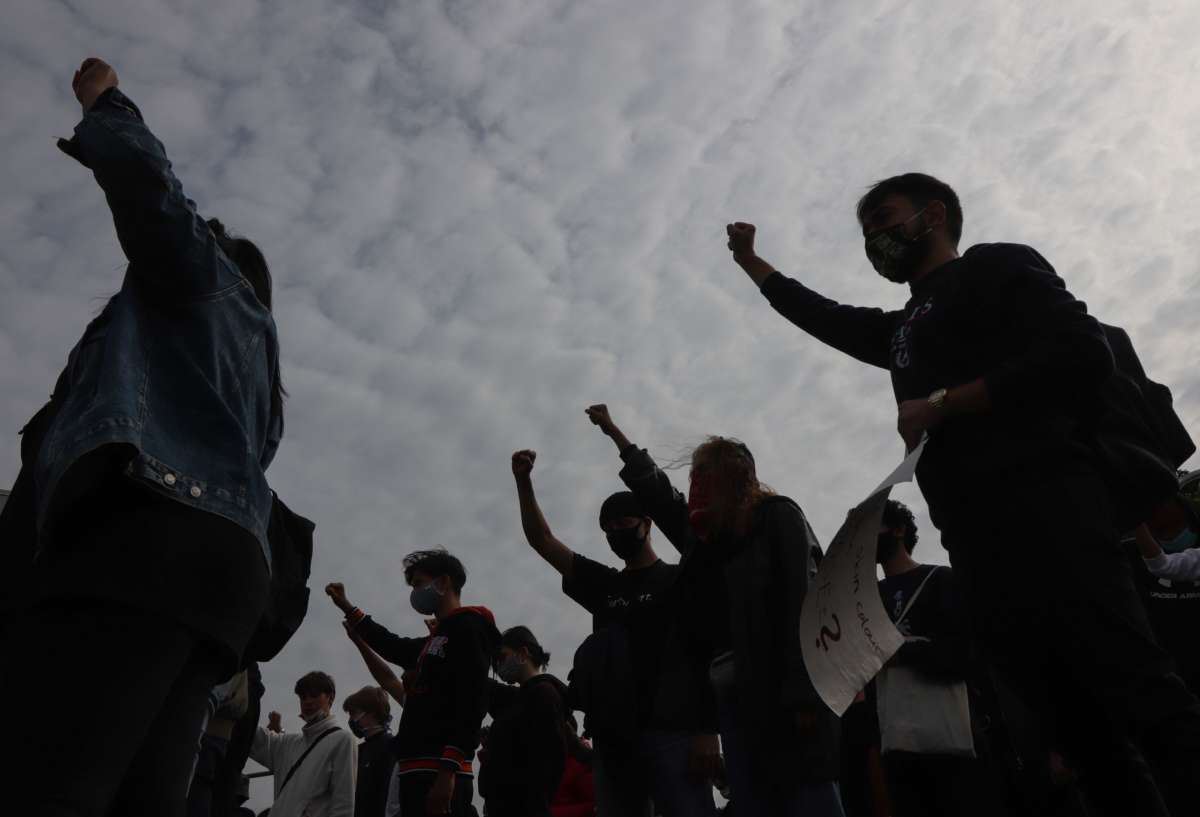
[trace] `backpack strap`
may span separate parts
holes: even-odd
[[[928,582],[940,568],[940,566],[934,566],[932,570],[924,578],[908,601],[895,622],[895,626],[899,627],[900,624],[904,619]]]
[[[281,793],[296,772],[308,756],[324,738],[335,732],[341,731],[340,727],[334,726],[322,733],[313,741],[296,761],[289,770],[280,787],[279,792]]]

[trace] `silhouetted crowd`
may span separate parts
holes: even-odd
[[[256,244],[199,215],[154,135],[106,62],[87,59],[72,80],[84,116],[60,149],[95,174],[129,263],[120,286],[70,352],[49,400],[21,430],[21,469],[0,517],[5,582],[0,699],[7,703],[3,811],[23,815],[166,815],[220,817],[249,814],[249,758],[266,768],[273,785],[272,817],[476,816],[523,817],[1048,815],[1055,817],[1194,815],[1200,803],[1200,514],[1200,476],[1178,470],[1196,450],[1164,387],[1147,376],[1127,332],[1096,320],[1034,248],[987,243],[959,251],[964,214],[953,188],[927,174],[905,173],[873,184],[856,206],[867,258],[878,274],[912,292],[900,311],[841,305],[780,272],[758,254],[753,224],[729,223],[723,241],[772,308],[811,337],[891,376],[899,434],[909,452],[924,442],[916,477],[951,566],[916,561],[919,532],[911,510],[888,499],[878,526],[879,599],[904,642],[840,718],[817,691],[800,642],[800,617],[824,553],[799,503],[760,482],[754,453],[734,436],[709,436],[681,462],[661,465],[597,403],[585,415],[615,445],[621,492],[596,496],[597,541],[567,544],[557,537],[534,492],[535,451],[517,450],[511,462],[524,537],[593,621],[563,680],[547,672],[550,657],[533,631],[466,602],[466,567],[444,547],[425,548],[373,569],[401,573],[424,630],[400,635],[353,603],[342,582],[324,588],[375,683],[339,700],[333,675],[313,670],[294,683],[303,728],[291,733],[275,711],[264,716],[261,665],[274,659],[302,625],[309,606],[315,524],[285,505],[265,477],[283,436],[285,399],[269,267]],[[821,394],[811,400],[884,400],[881,394]],[[798,457],[799,467],[816,471],[830,464]]]

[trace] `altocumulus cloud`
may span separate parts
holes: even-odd
[[[589,620],[561,595],[555,575],[522,543],[508,463],[514,448],[540,451],[535,477],[550,521],[564,541],[597,558],[607,554],[594,520],[599,501],[616,486],[617,456],[582,414],[587,403],[606,400],[630,436],[667,458],[711,431],[738,435],[756,451],[764,479],[803,504],[823,542],[900,452],[886,379],[803,336],[772,312],[726,256],[722,225],[737,218],[758,223],[763,254],[836,300],[896,307],[906,294],[876,277],[864,262],[851,208],[867,183],[895,172],[921,168],[956,184],[966,206],[966,242],[1014,240],[1037,245],[1098,316],[1129,328],[1152,375],[1173,387],[1186,422],[1200,420],[1193,316],[1200,307],[1194,251],[1200,232],[1192,33],[1200,24],[1200,7],[1184,2],[936,2],[774,3],[492,0],[412,3],[50,2],[16,0],[0,33],[0,89],[8,112],[0,122],[0,428],[0,470],[10,479],[18,465],[17,430],[43,400],[83,324],[118,285],[124,265],[102,197],[88,174],[53,148],[78,117],[68,79],[83,56],[112,60],[203,211],[260,242],[274,267],[289,402],[287,438],[270,475],[281,495],[319,523],[312,608],[305,628],[267,672],[267,705],[293,717],[292,681],[310,667],[333,671],[344,694],[369,680],[319,589],[329,580],[344,580],[354,601],[397,630],[420,631],[397,565],[405,551],[442,542],[466,560],[468,600],[492,606],[502,626],[526,622],[544,639],[562,673]],[[945,561],[930,535],[922,557]]]

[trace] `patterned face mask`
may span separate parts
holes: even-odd
[[[911,278],[915,268],[926,253],[928,243],[925,239],[933,230],[929,226],[911,238],[907,234],[907,228],[910,223],[925,213],[926,207],[906,220],[891,227],[873,232],[865,238],[865,248],[866,254],[872,265],[879,274],[888,280],[897,283],[907,283]]]

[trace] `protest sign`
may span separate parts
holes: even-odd
[[[903,643],[904,639],[885,612],[877,587],[876,550],[883,508],[894,485],[912,480],[924,446],[923,442],[862,502],[851,510],[833,540],[809,589],[801,614],[800,631],[804,660],[814,686],[831,710],[841,717],[857,695]]]

